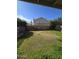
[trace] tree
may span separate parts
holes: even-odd
[[[62,21],[61,17],[59,18],[55,19],[57,20],[50,21],[50,29],[57,30],[61,30]]]
[[[19,18],[17,18],[17,26],[26,26],[27,25],[26,21],[22,20]]]
[[[19,18],[17,18],[17,36],[18,38],[26,34],[27,29],[27,25],[26,21],[22,20]]]

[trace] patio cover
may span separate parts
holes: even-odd
[[[21,0],[19,1],[31,2],[29,3],[34,3],[47,6],[57,8],[62,9],[62,0]]]

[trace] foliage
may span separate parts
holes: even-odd
[[[17,26],[26,26],[27,25],[26,21],[22,20],[19,18],[17,18]]]
[[[58,19],[51,21],[50,22],[50,29],[59,30],[61,30],[62,20],[63,19],[59,18]]]
[[[24,36],[26,33],[27,28],[27,24],[26,21],[22,20],[19,18],[17,18],[17,38]]]

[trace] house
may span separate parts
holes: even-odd
[[[46,18],[41,17],[33,20],[34,24],[34,28],[40,30],[44,30],[49,29],[50,24],[49,24],[48,20],[44,19]]]

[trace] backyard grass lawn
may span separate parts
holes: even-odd
[[[20,38],[22,39],[18,40],[17,44],[18,50],[17,48],[18,53],[17,51],[18,55],[18,59],[62,59],[62,33],[58,31],[46,30],[48,31],[30,31],[33,33],[30,37],[24,38]]]

